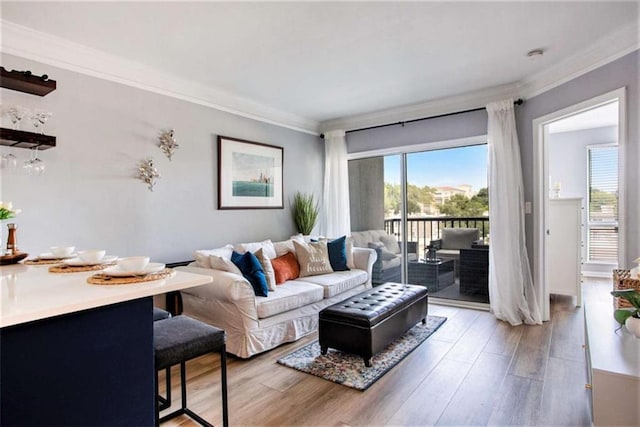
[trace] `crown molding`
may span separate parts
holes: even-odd
[[[634,21],[628,25],[620,28],[616,31],[601,39],[587,48],[577,52],[558,63],[522,80],[521,82],[522,90],[520,96],[526,98],[530,98],[540,94],[614,61],[640,48],[640,30],[638,21]]]
[[[236,115],[305,133],[318,135],[319,122],[278,110],[234,94],[177,77],[139,63],[78,44],[65,39],[41,32],[4,20],[0,20],[2,29],[1,52],[48,64],[61,68],[194,103]]]
[[[390,123],[395,123],[483,107],[490,102],[512,97],[525,99],[533,97],[556,87],[613,61],[640,48],[639,22],[635,21],[596,42],[587,48],[568,57],[559,63],[536,74],[514,83],[483,89],[465,94],[434,100],[428,102],[379,111],[321,122],[319,127],[323,133],[334,129],[350,130]]]
[[[371,113],[357,115],[321,122],[319,127],[324,133],[334,129],[342,129],[346,131],[379,125],[397,123],[427,117],[485,107],[487,103],[512,97],[516,98],[520,96],[521,88],[520,83],[512,83],[483,89],[463,94],[412,105],[396,108],[376,111]]]

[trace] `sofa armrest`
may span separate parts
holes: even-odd
[[[371,285],[372,272],[373,266],[376,261],[378,257],[375,250],[367,248],[355,247],[354,246],[353,251],[354,264],[356,268],[366,271],[368,276],[368,284]]]
[[[197,296],[206,299],[216,299],[228,302],[239,303],[251,302],[254,307],[256,306],[256,301],[253,289],[249,282],[243,277],[236,274],[214,269],[187,266],[185,267],[177,267],[176,270],[205,275],[212,277],[213,281],[208,284],[182,290],[181,292]]]

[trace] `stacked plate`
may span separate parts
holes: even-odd
[[[115,277],[143,276],[151,274],[160,272],[165,268],[165,264],[159,263],[149,263],[141,269],[134,270],[130,270],[124,269],[118,265],[106,268],[102,272],[102,274]]]
[[[114,263],[118,258],[117,256],[105,256],[97,261],[87,261],[77,257],[72,258],[68,259],[64,259],[62,262],[67,265],[72,266],[90,266],[108,264]]]

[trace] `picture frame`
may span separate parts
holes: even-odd
[[[284,151],[283,147],[218,135],[218,209],[283,209],[283,163]]]

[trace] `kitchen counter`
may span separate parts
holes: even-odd
[[[97,272],[55,274],[48,272],[48,266],[34,266],[14,265],[0,268],[0,326],[0,346],[2,350],[0,361],[0,411],[3,425],[78,425],[107,426],[122,425],[149,426],[155,424],[155,377],[153,335],[153,295],[193,287],[211,282],[211,277],[177,271],[174,277],[156,281],[124,285],[91,285],[86,279]]]
[[[93,285],[87,283],[87,278],[99,271],[79,273],[49,273],[47,265],[35,266],[18,265],[0,267],[1,292],[0,305],[0,327],[5,327],[122,302],[188,288],[211,282],[211,277],[178,271],[174,277],[156,281],[125,285]]]

